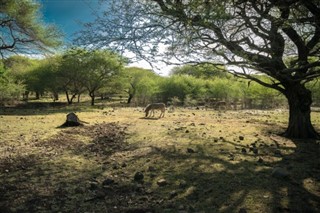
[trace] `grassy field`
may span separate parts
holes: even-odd
[[[201,110],[177,108],[173,113],[166,113],[165,118],[144,118],[143,108],[100,107],[90,108],[83,106],[61,106],[38,108],[12,108],[0,109],[0,212],[125,212],[132,213],[155,212],[196,212],[200,213],[223,212],[320,212],[320,149],[317,141],[294,141],[277,136],[285,129],[288,116],[287,110],[261,111],[225,111]],[[58,128],[64,123],[67,112],[76,112],[80,119],[89,123],[78,127]],[[315,126],[319,132],[320,122],[320,112],[313,112],[312,116]],[[275,168],[281,168],[282,173],[277,173]]]

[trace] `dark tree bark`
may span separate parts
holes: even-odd
[[[70,99],[70,103],[71,101],[70,105],[71,103],[72,105],[73,101],[75,98],[77,94],[73,94]]]
[[[134,84],[130,82],[130,84],[131,88],[127,91],[126,91],[129,95],[127,102],[127,104],[130,104],[132,100],[135,95],[136,91],[135,85]]]
[[[71,104],[73,102],[70,102],[70,100],[69,96],[68,91],[65,91],[68,104]]]
[[[59,94],[57,92],[53,92],[53,98],[54,102],[58,100],[59,100]]]
[[[128,101],[127,99],[127,104],[130,104],[132,99],[133,99],[134,95],[133,94],[129,94]]]
[[[66,91],[66,95],[68,104],[72,104],[73,98],[72,99],[73,96],[70,98],[68,91]]]
[[[40,93],[38,92],[36,92],[36,100],[39,100],[40,98]]]
[[[23,94],[23,99],[24,101],[28,101],[29,97],[29,91],[25,91]]]
[[[91,98],[91,106],[94,106],[95,102],[95,96],[94,92],[90,92],[89,95]]]
[[[305,88],[305,86],[300,84],[295,85],[291,85],[287,87],[285,91],[285,95],[288,100],[289,108],[289,120],[288,127],[284,134],[285,137],[292,138],[308,138],[319,139],[319,134],[315,130],[311,122],[311,108],[312,100],[311,91]]]
[[[72,94],[71,99],[69,94],[68,91],[64,92],[66,93],[66,96],[68,104],[72,104],[74,99],[75,98],[77,94]]]

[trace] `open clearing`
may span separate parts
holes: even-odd
[[[196,212],[200,213],[223,212],[320,212],[320,144],[314,141],[290,140],[276,135],[284,131],[288,114],[287,110],[263,111],[231,111],[195,110],[179,108],[160,119],[152,118],[144,119],[143,108],[94,108],[87,110],[74,106],[70,107],[30,109],[1,109],[0,117],[0,212],[126,212],[130,213],[157,212]],[[79,127],[57,128],[65,122],[66,113],[74,111],[80,119],[89,123]],[[313,123],[319,132],[320,125],[320,112],[312,112]],[[278,167],[283,169],[288,173],[272,175],[272,171]]]

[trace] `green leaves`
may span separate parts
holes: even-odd
[[[41,21],[42,18],[39,12],[40,6],[36,1],[30,0],[0,0],[0,27],[2,33],[0,36],[0,53],[2,56],[6,55],[10,52],[23,53],[38,53],[42,51],[49,51],[50,48],[57,47],[62,44],[61,37],[62,35],[57,28],[53,25],[48,25]]]
[[[188,75],[193,76],[199,78],[207,78],[222,77],[226,77],[227,75],[227,71],[225,67],[221,65],[204,64],[200,64],[198,65],[186,65],[179,67],[175,67],[171,72],[172,75]]]
[[[25,87],[25,85],[23,85],[21,81],[17,81],[13,75],[11,75],[9,70],[7,68],[6,70],[2,61],[0,61],[0,106],[12,102],[16,100],[19,100],[20,94],[24,91]]]
[[[73,94],[80,94],[85,88],[88,92],[92,98],[92,106],[94,103],[94,98],[96,94],[99,90],[104,90],[106,93],[106,89],[112,81],[115,76],[119,75],[119,72],[122,70],[125,63],[125,59],[114,53],[110,51],[106,50],[96,50],[88,51],[84,49],[78,48],[68,50],[63,56],[62,59],[61,68],[62,76],[64,76],[65,86],[64,86],[66,90],[71,90]]]

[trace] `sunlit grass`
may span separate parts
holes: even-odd
[[[294,178],[293,183],[272,178],[271,173],[274,166],[282,165],[285,157],[294,159],[297,147],[294,142],[276,135],[286,129],[288,112],[284,110],[264,111],[222,111],[186,109],[180,108],[160,119],[155,118],[145,119],[142,108],[101,107],[77,106],[67,106],[60,108],[14,110],[0,116],[1,154],[0,159],[4,162],[14,161],[11,167],[1,167],[4,172],[0,176],[8,185],[16,183],[25,185],[20,189],[12,190],[9,196],[20,196],[20,200],[14,201],[16,211],[27,208],[27,202],[32,196],[18,194],[30,184],[37,184],[32,190],[53,199],[41,198],[55,209],[65,212],[75,211],[74,205],[78,204],[83,211],[98,208],[103,209],[113,205],[125,206],[122,189],[134,204],[140,198],[152,203],[157,212],[197,211],[212,212],[238,212],[241,207],[251,212],[273,212],[278,208],[290,208],[291,202],[289,197],[278,198],[287,193],[288,187],[296,187]],[[89,150],[95,139],[82,133],[81,127],[67,128],[57,128],[65,122],[66,114],[73,110],[87,126],[106,123],[113,123],[126,128],[125,147],[121,150],[105,147],[107,154],[97,153]],[[302,167],[301,162],[291,160],[289,165],[296,178],[303,179],[303,187],[313,195],[319,196],[319,182],[313,178],[303,178],[303,174],[299,173]],[[93,199],[102,182],[108,178],[115,179],[117,190],[103,200],[96,200],[96,208],[89,202],[83,201]],[[144,176],[143,183],[137,183],[133,180],[135,172],[142,172]],[[56,193],[63,189],[64,195],[62,197],[66,205],[62,208]],[[312,112],[315,128],[319,127],[319,112]],[[165,179],[168,183],[164,186],[158,185],[159,179]],[[148,193],[139,198],[142,185]],[[259,152],[253,153],[253,145]],[[113,199],[121,199],[117,205]],[[130,197],[134,193],[129,190],[133,190],[136,197]],[[277,150],[282,155],[276,155]],[[42,206],[42,210],[47,208]]]

